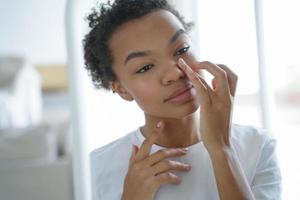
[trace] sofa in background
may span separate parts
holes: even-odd
[[[72,162],[70,148],[70,140],[68,132],[70,131],[69,122],[52,123],[46,122],[24,128],[11,128],[0,131],[0,199],[7,200],[73,200]]]

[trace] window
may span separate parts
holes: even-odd
[[[300,64],[299,56],[300,48],[300,27],[297,19],[300,19],[300,14],[297,10],[299,9],[300,5],[299,1],[287,0],[278,0],[274,1],[266,0],[261,2],[263,13],[262,17],[264,39],[267,80],[271,94],[272,114],[270,112],[273,134],[277,139],[277,152],[282,171],[283,183],[282,199],[287,199],[294,200],[299,199],[300,193],[297,186],[300,181],[300,161],[298,153],[296,149],[299,145],[300,135]],[[257,46],[256,37],[254,1],[246,1],[230,0],[226,1],[216,0],[200,0],[198,7],[199,40],[200,56],[200,60],[207,60],[228,65],[239,75],[239,80],[234,113],[233,122],[241,124],[249,124],[258,126],[262,126],[260,109],[259,92],[259,76],[257,57]]]

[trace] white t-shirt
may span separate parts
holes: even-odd
[[[245,176],[257,200],[276,200],[280,199],[281,187],[281,175],[275,151],[276,142],[272,135],[264,130],[249,126],[232,125],[231,138],[231,143],[236,157],[239,161]],[[91,160],[91,167],[93,200],[120,200],[123,189],[123,184],[128,168],[129,161],[131,153],[132,144],[140,146],[145,138],[142,134],[139,128],[133,131],[119,139],[113,142],[93,151],[90,156]],[[219,198],[217,187],[211,162],[209,155],[202,141],[189,147],[188,154],[177,158],[171,158],[174,160],[190,164],[192,167],[189,172],[175,172],[181,179],[181,185],[164,185],[160,187],[155,196],[155,200],[218,200]],[[164,148],[154,144],[150,153],[153,153]]]

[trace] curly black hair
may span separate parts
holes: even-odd
[[[139,18],[151,12],[161,9],[169,11],[177,17],[187,31],[189,31],[193,25],[193,22],[186,23],[181,15],[165,0],[115,0],[112,4],[109,0],[107,3],[101,3],[97,6],[93,8],[91,13],[86,18],[89,23],[90,31],[84,36],[83,42],[85,66],[92,78],[95,87],[110,90],[110,83],[118,78],[117,77],[112,69],[113,59],[108,42],[115,30],[121,25],[133,19]]]

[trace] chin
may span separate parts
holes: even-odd
[[[189,116],[195,113],[200,107],[200,105],[198,101],[192,100],[184,105],[176,108],[167,106],[163,106],[162,108],[150,109],[149,108],[147,109],[140,107],[143,110],[144,114],[150,116],[160,118],[179,119],[181,119]]]
[[[186,105],[180,109],[175,109],[169,110],[165,113],[168,113],[166,114],[168,118],[181,119],[189,116],[194,114],[200,107],[199,103],[194,101]]]
[[[184,114],[180,117],[183,118],[181,117],[186,117],[195,113],[199,108],[200,107],[198,103],[194,103],[196,104],[192,104],[192,106],[190,106],[186,111],[186,112],[181,113]]]

